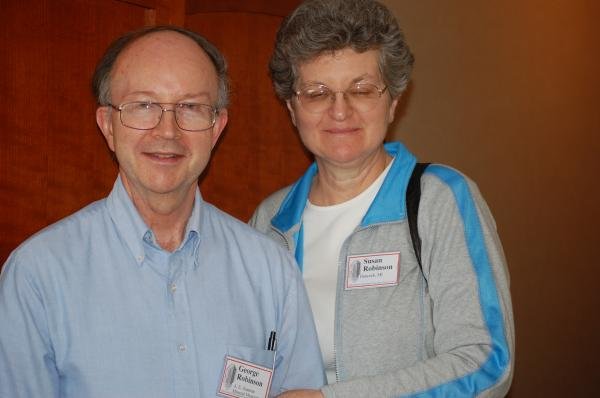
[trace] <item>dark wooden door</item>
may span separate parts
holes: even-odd
[[[245,221],[249,218],[257,204],[268,194],[297,179],[309,163],[309,157],[304,151],[284,105],[276,99],[268,74],[268,63],[273,47],[275,35],[284,15],[291,11],[298,1],[278,2],[217,2],[213,5],[197,5],[186,18],[186,26],[204,35],[221,49],[229,62],[232,91],[228,126],[215,151],[209,168],[205,174],[201,186],[204,197],[224,210]]]

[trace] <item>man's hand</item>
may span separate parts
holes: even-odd
[[[278,398],[324,398],[323,394],[318,390],[315,390],[304,389],[300,390],[290,390],[278,395]]]

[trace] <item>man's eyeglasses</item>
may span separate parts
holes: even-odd
[[[386,91],[387,86],[380,88],[372,83],[354,83],[344,91],[334,91],[322,84],[314,84],[305,86],[295,93],[300,104],[307,111],[313,113],[321,113],[327,110],[335,100],[337,93],[342,93],[344,98],[347,102],[347,104],[357,111],[362,112],[366,112],[372,110],[381,96]]]
[[[120,120],[123,126],[140,130],[150,130],[155,128],[160,122],[164,112],[173,112],[174,114],[177,126],[182,130],[189,131],[201,131],[209,129],[213,127],[215,123],[218,110],[211,105],[196,103],[165,103],[143,102],[129,102],[117,106],[110,104],[108,105],[120,112]],[[164,108],[165,105],[172,105],[171,109]]]

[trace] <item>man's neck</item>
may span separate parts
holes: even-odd
[[[196,185],[191,186],[186,192],[152,193],[145,191],[143,196],[124,181],[125,187],[137,210],[145,223],[153,232],[156,240],[160,247],[170,252],[175,251],[181,244],[184,238],[185,230],[193,209],[196,190]]]

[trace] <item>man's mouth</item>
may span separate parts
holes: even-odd
[[[178,160],[183,157],[182,155],[175,153],[168,153],[148,152],[144,152],[144,155],[154,160],[159,161],[168,162],[172,162]]]

